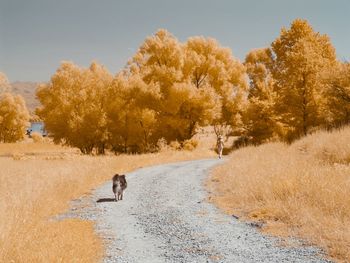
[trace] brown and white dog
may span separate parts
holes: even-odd
[[[124,191],[127,187],[127,183],[124,175],[115,174],[113,178],[112,177],[113,184],[112,188],[115,196],[115,201],[122,200],[123,198],[123,193]]]

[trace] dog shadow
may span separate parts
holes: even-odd
[[[115,199],[113,198],[101,198],[96,201],[97,203],[110,202],[115,202]]]

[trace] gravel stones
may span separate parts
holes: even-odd
[[[260,233],[257,227],[238,221],[235,217],[224,214],[211,204],[205,201],[207,194],[203,186],[208,170],[223,161],[210,159],[169,164],[140,169],[127,175],[128,184],[123,201],[112,202],[113,195],[110,182],[95,190],[91,196],[85,198],[85,202],[90,203],[83,208],[75,210],[64,216],[76,216],[97,221],[96,229],[106,242],[106,257],[102,260],[106,263],[113,262],[143,263],[150,262],[154,263],[161,262],[282,262],[330,262],[321,258],[322,253],[319,249],[312,247],[287,247],[279,246],[278,239],[266,236]],[[72,207],[76,206],[74,201]]]

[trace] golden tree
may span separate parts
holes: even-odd
[[[24,138],[25,130],[28,125],[29,120],[30,116],[23,99],[20,95],[13,95],[9,93],[2,93],[0,96],[0,142],[15,142]]]
[[[159,101],[158,92],[154,89],[149,89],[143,80],[139,78],[138,74],[132,75],[127,78],[122,74],[118,74],[115,78],[108,90],[107,103],[107,114],[109,137],[109,144],[111,145],[111,149],[116,152],[142,152],[149,151],[153,142],[152,138],[155,128],[155,118],[156,112],[151,109],[153,105],[157,105]]]
[[[156,112],[156,128],[153,134],[153,140],[156,141],[163,137],[168,141],[177,140],[183,141],[189,135],[185,135],[183,131],[188,130],[193,126],[191,116],[184,116],[189,110],[188,108],[190,104],[189,99],[193,94],[189,94],[190,86],[186,92],[184,86],[181,92],[180,87],[183,82],[182,72],[184,59],[182,46],[177,39],[166,30],[162,29],[157,31],[155,35],[147,38],[141,46],[135,56],[130,60],[128,69],[130,73],[125,75],[131,75],[131,77],[142,79],[148,90],[152,92],[158,100],[154,101],[153,105],[149,105],[149,109]]]
[[[237,122],[240,118],[242,103],[246,86],[245,69],[241,63],[233,57],[229,49],[223,48],[214,40],[200,37],[190,39],[186,44],[182,44],[170,33],[163,29],[156,32],[154,36],[148,37],[140,47],[138,51],[128,63],[127,67],[113,78],[104,68],[93,62],[89,69],[83,69],[71,63],[63,63],[49,83],[41,86],[36,94],[43,105],[36,112],[45,121],[47,130],[53,135],[55,142],[61,142],[77,147],[84,153],[91,153],[95,148],[98,153],[103,153],[105,148],[109,147],[116,152],[142,152],[155,150],[158,140],[164,138],[167,142],[178,141],[182,144],[196,133],[198,127],[215,123],[220,125],[237,126]]]
[[[216,93],[209,89],[198,90],[191,82],[180,82],[173,84],[169,90],[169,96],[167,100],[163,102],[162,111],[158,119],[158,131],[161,135],[163,137],[169,141],[177,140],[182,143],[186,140],[191,138],[194,136],[199,125],[203,125],[210,124],[210,122],[216,114],[216,108],[215,101]]]
[[[339,62],[333,69],[328,71],[325,77],[326,88],[323,93],[323,97],[327,98],[326,103],[325,112],[328,113],[327,119],[328,125],[333,126],[338,126],[350,123],[350,65],[348,62],[344,63]]]
[[[275,112],[276,94],[273,89],[274,87],[274,80],[271,73],[274,63],[272,52],[269,48],[264,48],[262,49],[256,49],[249,52],[246,57],[245,64],[250,81],[249,86],[248,104],[244,113],[244,123],[247,136],[253,144],[259,144],[278,137],[280,133],[280,126]]]
[[[181,81],[182,77],[183,57],[183,52],[181,43],[171,34],[167,31],[163,29],[159,29],[154,36],[146,38],[144,42],[140,47],[138,51],[128,63],[128,69],[132,74],[139,73],[144,81],[148,84],[152,82],[157,83],[160,87],[162,94],[167,95],[167,91],[173,83]]]
[[[10,86],[9,82],[5,74],[1,72],[0,73],[0,95],[1,93],[10,92],[11,87]]]
[[[149,107],[155,112],[156,124],[156,129],[153,134],[153,138],[164,138],[168,141],[177,140],[181,142],[191,138],[196,132],[198,126],[216,123],[227,125],[233,124],[237,118],[243,96],[242,92],[246,86],[244,66],[238,60],[234,59],[229,49],[223,48],[214,40],[197,37],[189,39],[185,44],[181,44],[175,37],[165,30],[159,30],[155,35],[146,39],[130,62],[125,75],[139,75],[149,88],[155,92],[159,100]]]
[[[277,109],[281,117],[281,121],[288,127],[288,139],[291,140],[303,135],[307,134],[310,128],[320,126],[322,123],[323,114],[321,106],[323,97],[321,96],[323,87],[322,82],[322,74],[326,69],[335,65],[336,60],[335,51],[327,35],[322,35],[314,31],[306,20],[297,19],[291,23],[290,29],[282,29],[280,35],[271,45],[274,57],[274,63],[272,72],[275,83],[275,90],[278,96],[277,103],[278,101]]]
[[[77,147],[84,153],[90,153],[95,149],[98,153],[103,154],[108,140],[107,121],[106,116],[106,91],[112,80],[110,73],[102,66],[94,61],[88,69],[83,69],[69,62],[64,62],[51,79],[49,83],[41,85],[37,92],[37,96],[42,105],[37,111],[37,115],[45,122],[46,128],[53,138],[56,143],[62,142],[68,145]]]
[[[183,71],[184,79],[188,79],[201,92],[206,91],[212,99],[212,110],[209,123],[214,125],[219,135],[227,127],[237,130],[240,126],[241,112],[245,97],[245,93],[247,88],[245,67],[236,59],[233,56],[230,49],[222,47],[215,39],[200,37],[191,37],[185,44],[184,48],[185,58]]]

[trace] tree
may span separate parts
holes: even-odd
[[[191,85],[184,84],[182,69],[183,71],[184,56],[182,44],[172,35],[167,31],[163,29],[157,31],[155,35],[146,39],[130,62],[128,68],[129,72],[128,77],[135,77],[141,79],[146,85],[148,90],[153,92],[158,99],[151,105],[147,107],[155,112],[156,124],[155,130],[153,134],[154,142],[161,138],[165,138],[168,142],[174,140],[178,140],[182,141],[192,136],[196,127],[196,121],[192,120],[195,111],[193,103],[197,94],[193,93]]]
[[[169,90],[169,98],[164,102],[162,111],[159,116],[157,125],[158,131],[162,135],[158,137],[163,137],[169,141],[173,141],[178,140],[180,143],[193,137],[196,133],[198,126],[208,125],[215,115],[217,108],[215,101],[216,94],[210,89],[206,89],[198,90],[192,83],[186,82],[181,82],[179,83],[175,83]]]
[[[155,118],[156,112],[150,108],[155,105],[159,102],[158,92],[153,92],[157,89],[148,89],[148,86],[140,79],[138,73],[127,78],[122,74],[118,74],[108,90],[107,110],[107,114],[109,137],[109,142],[114,152],[143,152],[148,151],[152,148],[151,145],[155,143],[153,136],[156,120]]]
[[[37,111],[37,115],[45,122],[46,128],[53,138],[56,143],[62,142],[71,146],[78,147],[84,153],[89,154],[95,149],[97,153],[103,154],[105,150],[108,139],[106,112],[106,91],[112,80],[110,73],[102,66],[94,61],[88,69],[83,69],[69,62],[64,62],[51,79],[49,83],[41,85],[37,92],[37,96],[42,105]]]
[[[325,78],[326,88],[323,93],[323,97],[327,98],[325,107],[324,112],[328,113],[327,122],[329,126],[338,126],[350,123],[350,65],[348,62],[344,63],[339,62],[336,67],[335,67],[326,74]]]
[[[185,44],[185,59],[183,72],[184,78],[189,80],[199,91],[207,90],[212,98],[213,102],[213,110],[209,120],[210,124],[214,125],[216,131],[218,131],[218,135],[228,127],[232,130],[236,130],[240,127],[241,111],[243,106],[247,87],[245,67],[236,59],[233,56],[230,49],[222,47],[215,39],[200,37],[191,37]]]
[[[156,113],[156,129],[153,134],[155,138],[164,138],[168,141],[177,140],[182,142],[193,137],[196,133],[198,127],[215,123],[226,125],[234,124],[240,108],[239,104],[243,100],[242,92],[246,86],[244,66],[238,60],[234,59],[229,49],[223,48],[213,39],[200,37],[190,38],[185,44],[181,44],[175,37],[165,30],[159,30],[155,35],[146,39],[128,65],[126,76],[138,74],[148,87],[158,94],[159,100],[149,107]]]
[[[322,84],[322,73],[331,67],[335,65],[336,60],[335,51],[327,35],[322,35],[314,31],[306,20],[297,19],[291,23],[290,29],[282,29],[279,37],[273,42],[271,46],[274,58],[274,64],[272,73],[275,83],[274,88],[278,96],[277,103],[277,110],[281,117],[281,121],[288,127],[288,139],[292,140],[302,135],[306,135],[311,128],[319,126],[322,124],[323,113],[321,109],[322,101],[322,91],[325,87]]]
[[[23,99],[20,95],[15,96],[9,93],[0,94],[0,142],[15,142],[24,138],[25,130],[28,125],[29,119],[30,116]]]
[[[135,74],[138,73],[146,84],[155,83],[159,85],[160,91],[164,96],[167,96],[168,90],[172,85],[174,83],[181,81],[182,77],[183,57],[183,52],[181,43],[171,34],[167,30],[161,29],[156,32],[154,36],[148,37],[140,47],[138,51],[128,63],[127,71],[131,74]]]
[[[138,152],[153,151],[157,146],[157,142],[163,138],[168,142],[177,141],[182,144],[195,135],[199,126],[214,124],[236,126],[241,113],[241,103],[244,99],[244,91],[246,87],[244,66],[233,57],[229,49],[223,48],[214,40],[200,37],[190,39],[186,44],[180,43],[175,37],[165,30],[161,29],[153,36],[147,38],[125,68],[113,78],[103,67],[93,62],[89,69],[83,69],[71,63],[63,63],[49,83],[41,86],[36,95],[43,105],[36,112],[45,121],[47,129],[53,136],[55,142],[60,142],[77,147],[84,153],[91,153],[94,149],[101,154],[107,146],[115,152]]]
[[[273,69],[274,62],[272,53],[269,48],[254,49],[248,53],[245,60],[245,64],[250,81],[249,86],[248,104],[244,114],[244,124],[247,136],[253,144],[260,144],[269,140],[278,138],[280,134],[280,126],[275,112],[276,94],[274,90],[274,80],[271,72]]]
[[[1,72],[0,73],[0,95],[1,93],[10,92],[11,87],[10,86],[9,82],[5,74]]]

